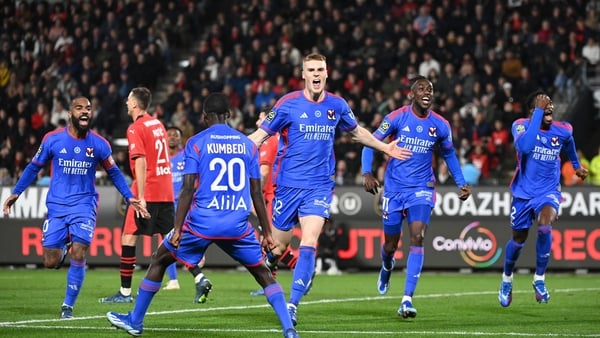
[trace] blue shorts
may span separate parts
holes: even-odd
[[[402,192],[384,192],[382,199],[382,214],[384,233],[391,235],[402,233],[402,223],[405,215],[409,224],[416,221],[419,221],[429,225],[431,213],[435,204],[435,193],[433,189],[424,189],[420,188]]]
[[[163,240],[163,244],[172,254],[176,259],[187,267],[192,267],[197,266],[202,259],[208,247],[214,243],[232,258],[243,265],[252,267],[262,264],[263,258],[262,248],[256,236],[254,231],[250,231],[244,236],[238,239],[209,239],[200,237],[184,228],[182,231],[180,243],[178,248],[174,248],[168,241],[172,237],[173,231],[172,229]]]
[[[96,224],[95,216],[73,215],[68,215],[66,216],[50,218],[45,220],[42,229],[43,232],[42,243],[43,248],[62,248],[69,240],[69,234],[71,237],[71,241],[81,243],[89,246],[93,238]]]
[[[549,205],[553,207],[556,212],[558,212],[561,198],[562,198],[560,192],[555,192],[529,199],[513,198],[511,209],[511,228],[514,230],[525,230],[530,228],[544,206]]]
[[[277,186],[275,193],[275,197],[273,201],[273,226],[277,229],[283,231],[290,231],[298,222],[298,218],[311,215],[318,216],[328,219],[330,215],[329,211],[333,193],[331,188],[311,189],[306,189]]]

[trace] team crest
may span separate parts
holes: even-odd
[[[389,122],[384,120],[379,127],[379,130],[383,133],[387,132],[387,131],[390,127],[390,126]]]
[[[92,147],[86,147],[86,151],[85,156],[88,157],[94,158],[94,148]]]
[[[559,138],[557,137],[552,137],[551,140],[551,145],[557,147],[555,146],[559,146]]]
[[[336,110],[330,109],[328,110],[327,111],[327,118],[330,120],[336,120],[335,111]]]
[[[181,162],[177,162],[176,165],[177,170],[180,171],[184,169],[184,163],[186,162],[182,161]]]
[[[435,127],[429,127],[428,133],[430,137],[437,137],[437,128]]]
[[[265,118],[268,122],[271,122],[275,117],[276,114],[272,109],[267,115]]]

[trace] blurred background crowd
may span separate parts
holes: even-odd
[[[134,86],[146,86],[153,91],[154,101],[149,111],[167,124],[183,129],[184,140],[200,130],[199,119],[204,98],[211,92],[222,91],[229,96],[232,109],[230,124],[246,134],[255,129],[258,112],[274,104],[284,93],[302,88],[301,59],[311,51],[326,55],[329,73],[327,89],[346,98],[360,123],[373,131],[386,114],[408,102],[409,80],[418,74],[428,77],[434,85],[435,96],[434,109],[451,123],[455,147],[467,179],[474,185],[508,184],[514,169],[514,152],[510,127],[515,119],[528,116],[523,100],[538,87],[550,93],[555,105],[554,119],[571,121],[581,160],[593,172],[588,184],[600,185],[600,22],[600,0],[563,0],[370,0],[219,0],[145,0],[1,1],[0,49],[0,185],[12,185],[30,161],[46,132],[65,126],[70,102],[77,94],[90,98],[95,116],[93,128],[113,143],[114,157],[124,171],[129,172],[124,134],[130,120],[125,111],[125,99]],[[361,184],[360,145],[354,144],[347,135],[339,134],[336,141],[336,182],[340,185]],[[438,160],[435,169],[439,184],[452,184],[444,160]],[[579,184],[568,161],[564,161],[563,184]],[[377,158],[375,172],[382,178],[386,158]],[[47,170],[42,172],[38,184],[47,184]],[[99,175],[98,184],[106,181]]]

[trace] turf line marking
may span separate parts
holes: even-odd
[[[71,326],[63,325],[58,326],[52,325],[29,325],[39,323],[48,323],[76,321],[107,318],[104,316],[87,316],[83,317],[76,317],[70,320],[56,319],[43,319],[9,322],[0,322],[0,327],[13,328],[59,329],[112,331],[116,329],[110,326],[102,327]],[[529,334],[521,332],[504,332],[500,333],[484,332],[472,332],[450,331],[446,332],[434,331],[402,331],[403,334],[440,334],[466,336],[487,336],[491,335],[502,336],[575,337],[600,337],[600,333],[596,334]],[[144,328],[144,331],[159,332],[227,332],[260,333],[280,333],[279,329],[250,330],[238,329],[214,329],[192,328],[188,329],[182,328],[154,328]],[[208,308],[198,308],[177,310],[148,312],[147,316],[170,314],[200,312],[208,312],[270,307],[269,303],[260,305],[220,307]],[[342,299],[326,299],[311,301],[302,301],[303,305],[365,301],[388,299],[401,299],[403,296],[376,296],[374,297],[346,298]],[[334,334],[363,335],[397,335],[399,332],[379,331],[370,332],[360,331],[308,331],[300,331],[305,333],[329,335]],[[480,292],[473,292],[430,294],[419,295],[419,298],[434,298],[491,295],[497,294],[497,291],[482,291]],[[571,292],[591,292],[600,291],[600,288],[571,288],[567,289],[556,289],[552,292],[566,293]],[[512,293],[529,293],[529,291],[519,290]]]

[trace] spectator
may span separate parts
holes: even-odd
[[[597,154],[590,160],[589,168],[590,174],[590,183],[595,186],[600,186],[600,147],[599,145]]]

